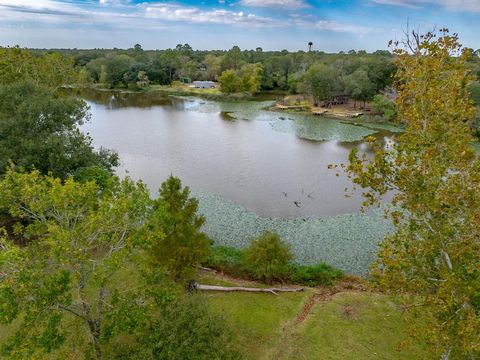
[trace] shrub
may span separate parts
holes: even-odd
[[[244,277],[249,275],[246,266],[244,252],[240,250],[233,248],[221,246],[215,246],[211,248],[210,256],[204,264],[208,267],[212,268],[216,270],[230,274],[234,276],[239,276]]]
[[[169,360],[184,359],[213,360],[217,359],[234,360],[243,358],[234,343],[233,334],[223,318],[212,313],[200,296],[188,296],[176,300],[160,309],[158,316],[152,317],[145,327],[140,330],[137,336],[121,337],[111,346],[107,348],[104,357],[109,360],[135,359],[142,360]]]
[[[289,246],[282,242],[278,234],[270,232],[266,232],[258,238],[252,241],[251,245],[245,250],[245,258],[246,264],[249,270],[255,278],[263,281],[269,283],[276,280],[286,280],[288,277],[288,267],[289,261],[293,258]]]
[[[375,95],[373,99],[373,110],[383,116],[386,120],[391,121],[395,119],[397,112],[397,107],[395,103],[384,96],[382,95]]]
[[[218,80],[218,81],[220,85],[220,91],[223,93],[230,94],[237,93],[242,91],[242,81],[241,79],[234,70],[225,70],[221,75]]]
[[[318,264],[313,266],[306,266],[292,265],[290,273],[290,281],[296,283],[303,284],[309,286],[325,286],[330,285],[336,280],[343,276],[343,272],[325,263],[322,262]]]

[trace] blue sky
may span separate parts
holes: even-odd
[[[188,43],[195,49],[226,49],[238,44],[243,49],[261,47],[267,50],[305,50],[309,41],[313,41],[315,49],[330,52],[351,49],[373,51],[377,49],[386,49],[389,40],[401,39],[408,20],[410,27],[424,31],[434,28],[448,27],[452,31],[459,33],[463,44],[476,49],[480,48],[480,0],[249,0],[175,0],[0,0],[0,46],[15,45],[32,47],[127,48],[139,43],[146,49],[174,47],[177,43]]]

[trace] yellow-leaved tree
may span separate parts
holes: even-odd
[[[390,292],[404,294],[410,303],[408,308],[422,312],[429,323],[431,349],[441,359],[480,359],[480,162],[472,145],[474,139],[471,128],[475,108],[469,98],[468,86],[472,79],[466,64],[470,53],[459,44],[457,35],[443,29],[423,35],[415,34],[405,42],[408,50],[395,50],[398,69],[396,77],[398,120],[405,125],[405,132],[400,135],[394,145],[386,149],[378,146],[372,160],[354,150],[350,155],[350,163],[346,168],[354,183],[365,189],[365,205],[376,203],[387,192],[394,192],[393,205],[387,213],[395,226],[395,232],[386,238],[382,244],[378,260],[371,270],[377,285]]]

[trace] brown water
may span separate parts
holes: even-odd
[[[335,171],[327,169],[328,164],[338,164],[347,162],[349,152],[355,145],[368,152],[367,146],[361,142],[321,141],[307,140],[291,132],[280,132],[272,129],[272,119],[252,120],[242,119],[236,120],[220,108],[216,109],[217,104],[196,99],[181,99],[170,97],[152,97],[140,94],[117,94],[105,92],[82,94],[91,107],[92,121],[83,126],[83,130],[91,134],[96,147],[102,146],[116,150],[120,154],[121,164],[118,170],[119,175],[129,174],[133,179],[141,179],[155,192],[165,178],[172,174],[181,178],[184,184],[200,190],[217,193],[264,217],[293,218],[307,216],[333,215],[358,211],[361,203],[361,196],[345,197],[344,189],[352,185],[345,176],[336,177]],[[335,129],[336,120],[304,117],[302,121],[308,121],[310,126],[321,126],[314,131],[321,133],[324,126]],[[378,134],[384,141],[388,141],[388,133]],[[287,115],[292,122],[297,120]]]

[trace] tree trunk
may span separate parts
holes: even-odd
[[[253,292],[270,293],[278,296],[277,292],[299,292],[305,290],[302,288],[259,288],[237,287],[229,287],[217,286],[207,285],[195,284],[194,289],[198,290],[209,291],[233,292]]]

